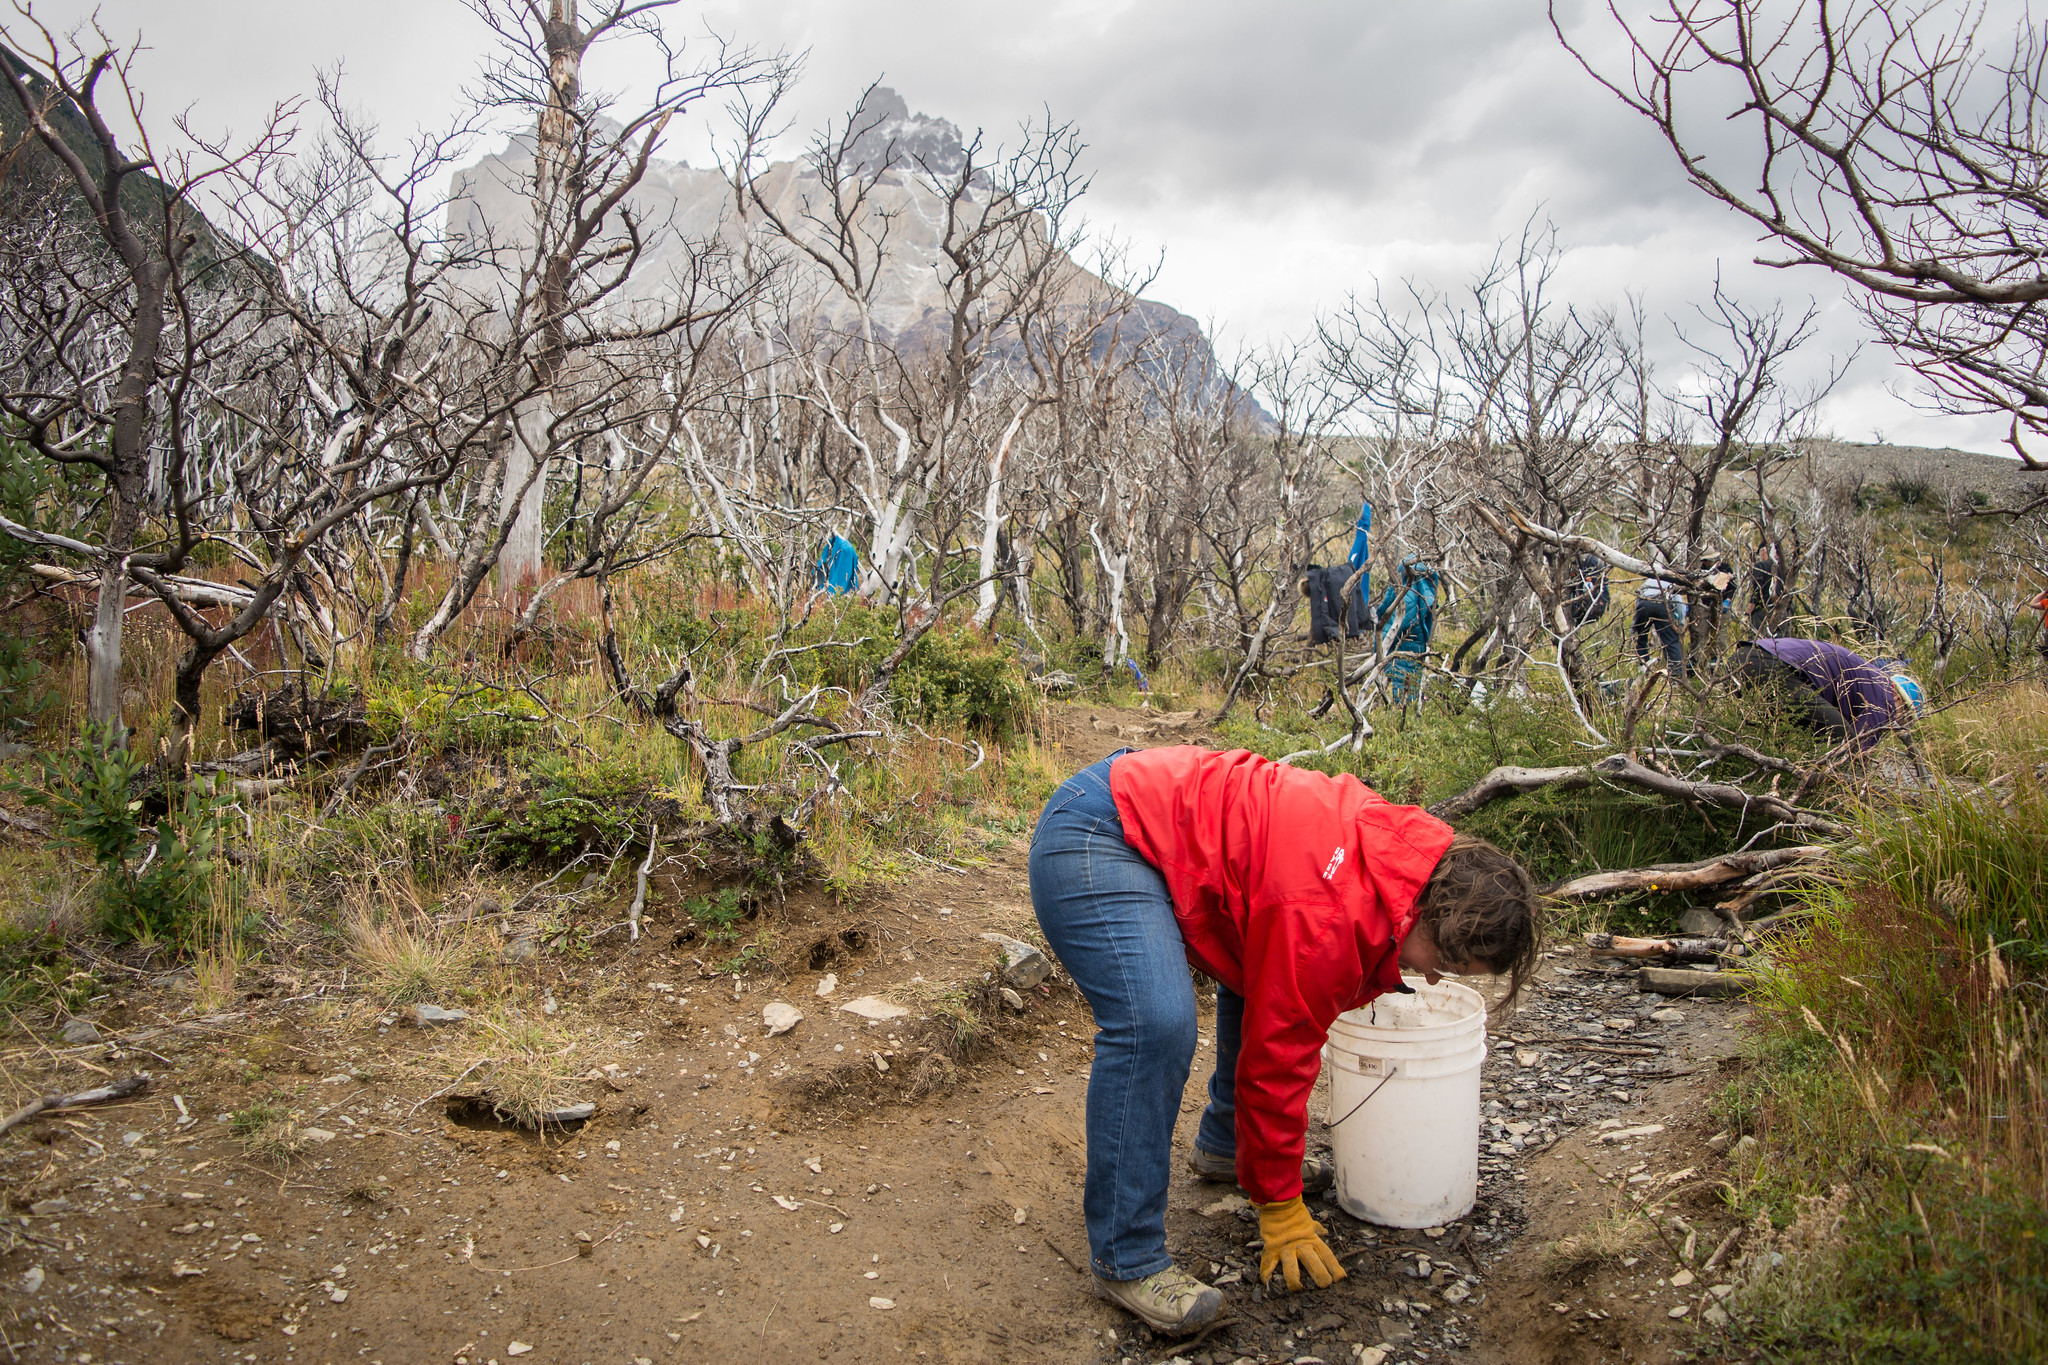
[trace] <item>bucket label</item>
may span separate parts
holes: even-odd
[[[1357,1074],[1368,1076],[1389,1076],[1395,1073],[1398,1064],[1388,1059],[1375,1057],[1339,1054]]]

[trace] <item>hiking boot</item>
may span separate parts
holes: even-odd
[[[1115,1281],[1096,1276],[1094,1280],[1097,1295],[1128,1310],[1156,1331],[1168,1335],[1182,1335],[1196,1331],[1218,1317],[1226,1301],[1222,1293],[1174,1266],[1137,1280]]]
[[[1236,1183],[1234,1158],[1217,1155],[1195,1145],[1191,1150],[1189,1169],[1201,1180],[1220,1183]],[[1328,1189],[1334,1182],[1334,1163],[1313,1156],[1304,1159],[1300,1170],[1304,1196]]]

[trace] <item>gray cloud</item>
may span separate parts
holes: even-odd
[[[1686,186],[1666,148],[1561,50],[1535,0],[1437,0],[1429,4],[1361,4],[1311,0],[1061,0],[1025,7],[945,0],[781,0],[775,5],[716,0],[694,12],[668,11],[673,34],[709,27],[745,43],[809,51],[807,72],[788,109],[796,131],[844,114],[868,82],[882,75],[914,108],[1002,138],[1045,111],[1080,124],[1096,175],[1088,211],[1097,226],[1167,255],[1154,295],[1247,341],[1305,331],[1319,306],[1411,273],[1454,287],[1534,214],[1549,217],[1573,251],[1562,284],[1577,303],[1615,305],[1626,287],[1644,291],[1653,314],[1684,314],[1720,271],[1750,301],[1816,296],[1825,308],[1820,348],[1847,351],[1862,331],[1833,281],[1818,273],[1756,268],[1754,231]],[[144,30],[153,46],[142,73],[160,115],[192,103],[202,126],[249,125],[269,103],[308,89],[313,68],[343,62],[353,96],[395,132],[444,117],[482,50],[481,26],[454,0],[178,0],[101,0],[99,10],[114,32]],[[1996,448],[1996,425],[1920,415],[1885,390],[1905,377],[1883,356],[1866,353],[1827,413],[1841,435]],[[1565,17],[1609,56],[1615,51],[1591,0],[1574,0]],[[645,74],[603,54],[592,61],[596,80],[629,83]],[[701,166],[709,148],[700,118],[675,149]],[[1683,355],[1667,332],[1658,345],[1668,367]],[[82,18],[88,6],[72,0],[49,11]]]

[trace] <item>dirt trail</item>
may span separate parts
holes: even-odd
[[[1575,951],[1553,959],[1530,1007],[1503,1026],[1543,1059],[1518,1066],[1514,1042],[1499,1036],[1486,1072],[1491,1146],[1479,1208],[1437,1236],[1364,1227],[1329,1206],[1324,1215],[1352,1277],[1328,1292],[1270,1299],[1254,1288],[1256,1220],[1221,1188],[1176,1175],[1167,1227],[1180,1263],[1227,1288],[1232,1323],[1190,1346],[1157,1341],[1089,1294],[1079,1201],[1090,1024],[1079,997],[1055,980],[999,1012],[984,1048],[956,1070],[943,1056],[938,996],[1001,965],[982,932],[1018,933],[1031,923],[1021,837],[967,876],[937,872],[849,915],[798,901],[790,937],[817,934],[816,966],[768,983],[699,977],[686,951],[664,947],[659,921],[640,947],[582,967],[592,989],[561,1002],[605,1056],[582,1086],[600,1112],[577,1132],[544,1142],[450,1108],[447,1079],[490,1047],[470,1026],[416,1032],[361,999],[268,998],[187,1030],[133,1039],[151,1001],[120,1001],[104,1044],[70,1054],[91,1069],[152,1068],[160,1080],[140,1101],[40,1122],[3,1140],[0,1168],[23,1241],[0,1261],[0,1347],[18,1362],[617,1363],[669,1360],[1208,1361],[1372,1358],[1490,1361],[1660,1360],[1696,1341],[1672,1294],[1651,1284],[1656,1255],[1574,1279],[1546,1274],[1538,1245],[1583,1228],[1600,1202],[1594,1172],[1645,1187],[1686,1163],[1705,1170],[1703,1105],[1738,1007],[1683,1005],[1683,1024],[1633,1019],[1656,1005],[1619,992]],[[223,1119],[257,1089],[253,1068],[291,1080],[307,1122],[335,1134],[281,1169],[253,1159]],[[1146,716],[1082,711],[1067,738],[1073,765],[1145,738]],[[1213,1034],[1206,1014],[1177,1141],[1185,1147],[1200,1107]],[[838,1006],[870,994],[912,1003],[902,1018],[868,1023]],[[761,1007],[779,999],[807,1015],[792,1033],[766,1038]],[[1599,1125],[1663,1124],[1644,1142],[1599,1143]],[[1597,1057],[1609,1076],[1561,1073]]]

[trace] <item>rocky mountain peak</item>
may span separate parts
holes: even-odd
[[[966,153],[960,131],[951,121],[911,111],[905,100],[889,86],[874,86],[851,117],[847,163],[861,170],[894,168],[923,169],[939,179],[957,174],[965,163]]]

